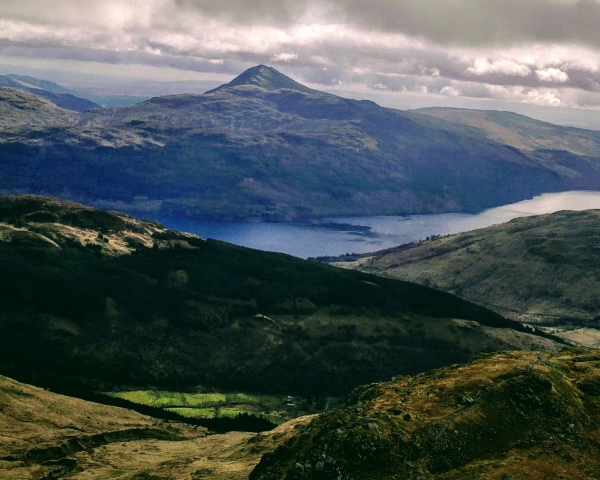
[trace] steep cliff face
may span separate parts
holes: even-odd
[[[600,351],[577,350],[557,355],[509,352],[484,356],[467,365],[444,368],[414,377],[400,377],[390,382],[359,387],[350,394],[344,407],[322,415],[271,454],[265,455],[251,476],[251,480],[300,479],[405,479],[526,478],[530,479],[557,478],[593,479],[600,470]]]

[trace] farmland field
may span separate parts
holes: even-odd
[[[243,393],[189,393],[154,390],[135,390],[137,391],[107,392],[107,395],[140,404],[172,411],[186,417],[196,418],[234,417],[240,414],[247,413],[262,416],[275,423],[279,424],[299,416],[320,411],[331,408],[339,403],[339,399],[331,398],[306,399],[292,396],[260,395],[255,395]]]

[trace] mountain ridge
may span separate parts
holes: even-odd
[[[600,143],[600,131],[589,130],[573,127],[559,126],[509,111],[488,110],[470,110],[458,108],[450,108],[432,107],[413,111],[474,128],[482,132],[489,138],[529,152],[534,152],[538,150],[563,150],[580,155],[593,155],[597,153]],[[589,136],[583,142],[581,135]]]
[[[45,99],[61,108],[81,113],[93,108],[100,108],[100,106],[88,99],[82,98],[72,91],[52,82],[37,79],[33,77],[10,74],[8,75],[0,75],[0,86],[14,88],[36,95]]]
[[[523,135],[513,132],[512,141],[494,137],[487,129],[417,113],[383,108],[371,102],[352,100],[305,88],[269,67],[257,66],[209,94],[159,96],[133,106],[115,109],[94,109],[78,116],[72,124],[46,122],[43,129],[33,125],[9,135],[0,128],[0,152],[5,160],[0,167],[0,190],[7,192],[48,193],[57,196],[69,194],[70,198],[104,207],[145,214],[231,221],[298,221],[334,215],[393,215],[453,212],[475,212],[547,192],[600,188],[600,138],[597,131],[532,130],[532,135],[543,135],[544,143],[535,151],[523,147]],[[16,107],[0,118],[0,127],[23,115]]]

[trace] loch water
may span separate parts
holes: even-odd
[[[477,214],[445,214],[402,216],[344,217],[333,217],[320,220],[312,224],[261,223],[239,223],[200,221],[165,217],[155,218],[169,228],[196,234],[203,238],[212,238],[256,249],[285,253],[303,258],[323,256],[335,256],[347,253],[366,253],[424,239],[428,236],[464,232],[506,222],[514,218],[551,213],[562,210],[600,209],[600,192],[584,191],[570,191],[540,195],[529,200],[490,209]]]

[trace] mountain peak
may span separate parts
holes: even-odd
[[[254,86],[262,88],[266,90],[273,90],[288,89],[306,92],[311,92],[312,90],[305,86],[295,81],[271,67],[263,65],[258,65],[245,71],[229,83],[221,86],[207,93],[228,89],[240,86]]]

